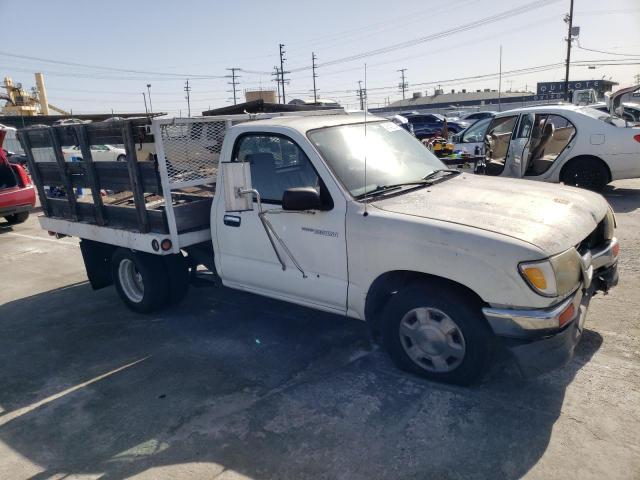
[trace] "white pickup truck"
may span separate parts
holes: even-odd
[[[249,116],[154,120],[151,130],[155,139],[159,193],[172,202],[145,199],[140,192],[155,189],[146,172],[153,162],[138,162],[135,157],[135,133],[125,124],[122,129],[128,160],[115,163],[127,172],[137,202],[125,216],[98,194],[84,204],[72,194],[74,185],[101,190],[110,187],[82,176],[98,168],[98,177],[107,182],[108,161],[93,163],[83,154],[83,162],[65,163],[55,149],[71,141],[65,130],[26,129],[20,133],[43,205],[42,227],[56,234],[79,236],[88,276],[95,289],[114,283],[123,301],[133,310],[149,313],[185,296],[190,271],[203,264],[214,270],[225,286],[363,320],[400,368],[437,381],[466,384],[479,380],[497,343],[509,348],[525,376],[544,372],[568,362],[580,337],[591,296],[617,284],[618,243],[614,235],[615,215],[601,195],[575,188],[527,181],[476,176],[448,169],[407,131],[386,120],[360,114],[337,113],[321,115],[291,115],[262,119]],[[51,147],[62,181],[30,153],[36,144],[45,149],[43,138],[53,138]],[[82,149],[89,151],[88,140],[117,141],[81,131],[94,126],[73,126]],[[191,203],[185,191],[197,186],[210,189],[205,211],[201,200]],[[56,183],[66,187],[66,198],[52,198],[45,186]],[[200,212],[199,221],[188,221],[189,207]],[[139,227],[121,226],[137,214]]]

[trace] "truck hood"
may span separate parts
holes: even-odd
[[[471,174],[463,174],[432,186],[372,202],[375,207],[388,212],[449,222],[494,232],[525,241],[538,247],[549,255],[553,255],[579,243],[591,233],[606,214],[609,205],[601,195],[577,188],[534,181],[478,176]]]

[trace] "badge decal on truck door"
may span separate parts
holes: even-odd
[[[319,235],[337,238],[338,236],[338,232],[337,232],[326,230],[317,229],[308,227],[302,227],[302,230],[306,232],[315,233],[313,234]]]

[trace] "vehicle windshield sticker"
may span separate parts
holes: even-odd
[[[338,232],[307,227],[302,227],[302,230],[306,232],[315,233],[313,234],[319,235],[338,238]]]
[[[381,125],[384,129],[390,132],[401,130],[401,127],[392,122],[385,122],[381,123]]]

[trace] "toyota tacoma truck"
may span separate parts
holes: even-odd
[[[618,242],[614,236],[615,216],[602,195],[574,188],[512,179],[483,177],[447,168],[416,139],[394,123],[373,116],[328,112],[161,119],[146,125],[128,120],[106,126],[82,125],[26,129],[19,132],[44,209],[39,223],[52,234],[78,236],[89,280],[95,289],[113,284],[125,305],[138,312],[151,312],[184,299],[191,276],[206,266],[224,286],[366,321],[374,338],[380,341],[398,367],[433,380],[467,385],[480,379],[494,347],[507,347],[525,376],[545,372],[569,362],[583,330],[589,302],[598,291],[606,292],[617,283]],[[124,143],[127,162],[92,162],[91,143]],[[66,163],[61,148],[76,144],[82,153],[82,162]],[[153,145],[156,156],[139,162],[135,150]],[[73,193],[78,186],[92,191],[80,199]]]

